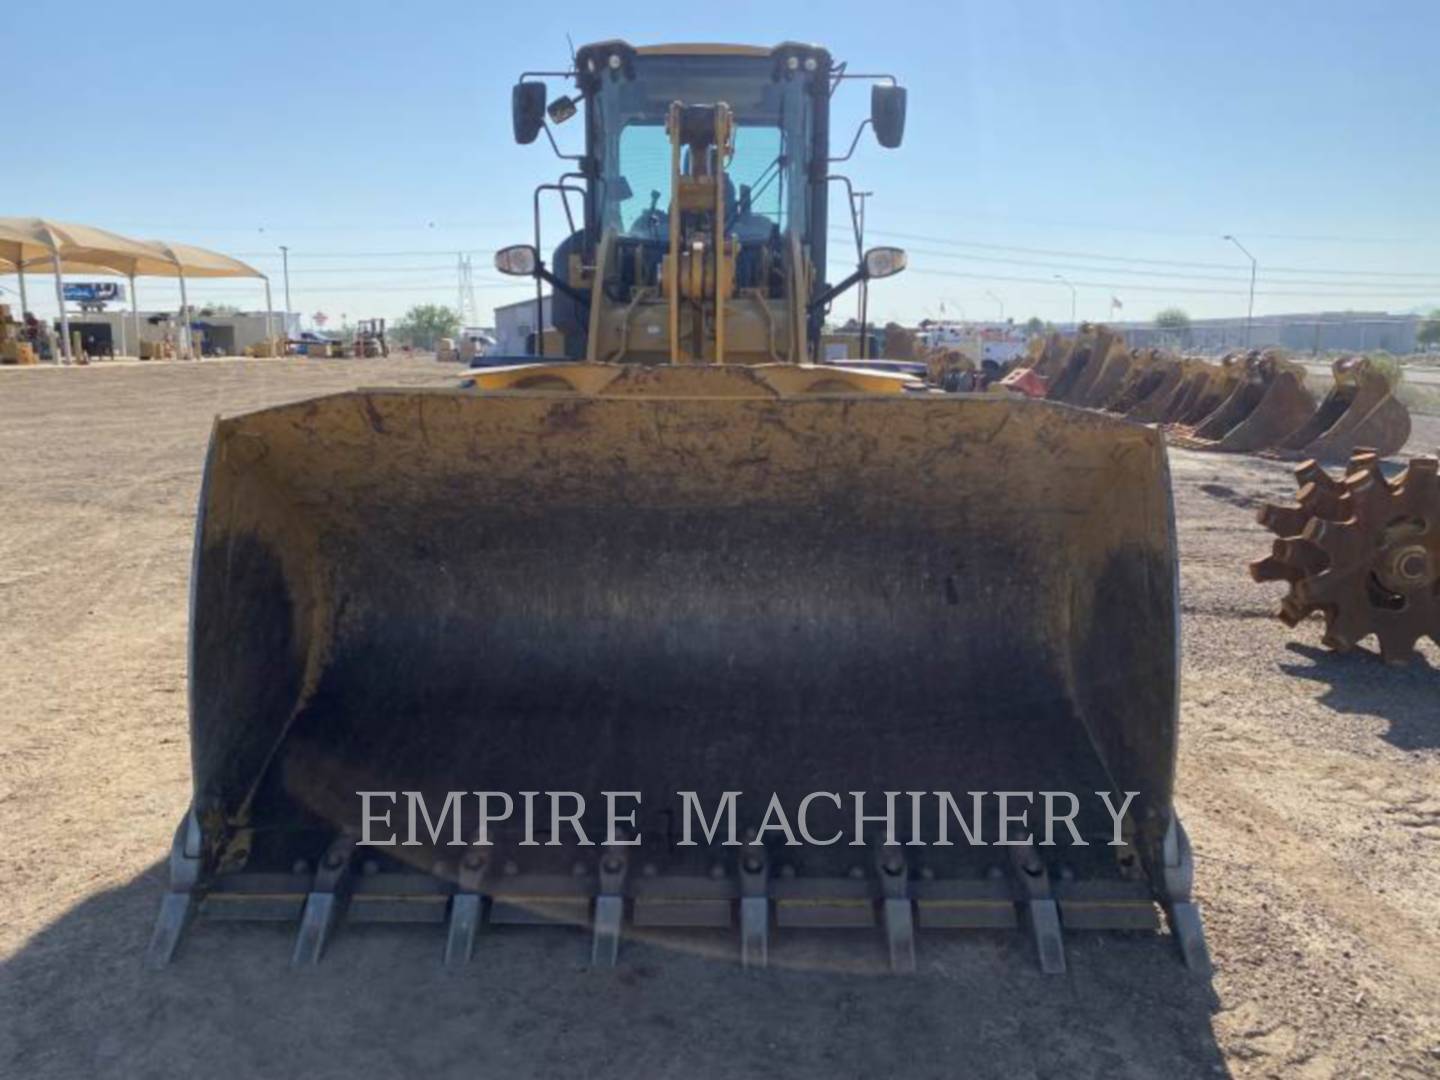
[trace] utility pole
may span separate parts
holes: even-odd
[[[1072,329],[1078,329],[1077,316],[1077,291],[1075,286],[1066,278],[1060,274],[1055,274],[1054,278],[1064,284],[1070,289],[1072,298],[1071,317]]]
[[[857,314],[860,326],[860,359],[868,359],[868,281],[862,278],[857,293],[858,310]],[[873,195],[873,190],[852,193],[852,210],[856,215],[857,242],[861,259],[863,260],[866,200]]]
[[[287,315],[292,309],[291,303],[289,277],[288,274],[288,246],[284,245],[279,245],[282,255],[285,302]]]
[[[985,290],[986,296],[995,301],[999,307],[999,314],[1000,321],[1003,325],[1005,318],[1005,308],[1003,300],[993,292],[989,290]]]
[[[1233,243],[1251,262],[1251,271],[1249,289],[1249,297],[1244,339],[1244,347],[1248,349],[1251,342],[1251,330],[1253,318],[1253,306],[1257,268],[1257,260],[1240,242],[1234,235],[1226,234],[1222,238]]]

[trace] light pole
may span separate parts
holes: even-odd
[[[1060,274],[1055,274],[1053,278],[1063,283],[1070,289],[1072,298],[1072,307],[1071,318],[1072,328],[1078,328],[1076,317],[1077,311],[1077,291],[1075,286],[1066,278]]]
[[[292,310],[291,305],[290,290],[288,272],[288,246],[280,244],[279,248],[282,253],[285,301],[287,314]]]
[[[1250,260],[1251,270],[1247,316],[1245,327],[1244,346],[1248,349],[1251,339],[1251,329],[1253,317],[1253,306],[1257,267],[1257,260],[1238,240],[1234,235],[1226,234],[1221,238],[1232,243]]]
[[[1000,321],[1003,325],[1005,317],[1005,309],[1003,300],[990,290],[985,290],[986,296],[995,301],[999,307],[1000,316]]]
[[[860,359],[868,359],[868,281],[862,280],[858,292],[858,315],[860,326]],[[856,232],[860,257],[863,261],[866,200],[874,195],[873,191],[852,192],[852,210],[856,210]]]

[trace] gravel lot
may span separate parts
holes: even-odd
[[[1217,969],[1212,985],[1195,982],[1156,940],[1075,935],[1066,978],[1040,977],[1022,937],[921,937],[921,974],[904,980],[881,975],[876,940],[779,941],[772,972],[738,972],[723,940],[629,945],[618,971],[589,971],[582,936],[558,930],[508,932],[464,972],[444,972],[435,928],[346,927],[317,971],[289,970],[290,927],[201,927],[170,970],[153,974],[140,965],[164,881],[163,858],[189,793],[185,700],[186,591],[195,499],[211,417],[363,384],[447,383],[456,369],[415,361],[240,361],[0,371],[0,903],[0,1076],[113,1076],[712,1076],[1301,1077],[1440,1076],[1440,652],[1427,644],[1423,663],[1390,671],[1369,654],[1336,659],[1321,649],[1313,625],[1292,633],[1270,615],[1280,588],[1252,585],[1243,563],[1266,552],[1269,538],[1253,521],[1254,506],[1294,488],[1282,463],[1173,452],[1181,541],[1185,646],[1180,804],[1198,855],[1198,887]],[[1417,418],[1413,452],[1440,446],[1440,419]]]

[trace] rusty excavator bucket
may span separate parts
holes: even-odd
[[[1089,408],[1104,409],[1120,394],[1127,383],[1135,364],[1135,358],[1131,351],[1125,347],[1123,339],[1117,335],[1111,342],[1089,384],[1085,389],[1082,404]]]
[[[1186,371],[1184,364],[1179,358],[1151,349],[1151,360],[1141,368],[1139,375],[1130,386],[1124,389],[1108,410],[1120,413],[1133,420],[1144,423],[1155,423],[1160,421],[1174,395],[1185,379]]]
[[[177,832],[151,963],[166,963],[191,918],[296,920],[295,963],[316,962],[335,926],[347,920],[435,922],[449,962],[468,959],[480,929],[515,922],[577,923],[590,933],[594,963],[612,963],[622,936],[688,926],[730,928],[745,964],[764,964],[774,935],[807,926],[877,927],[897,969],[914,966],[916,928],[1024,927],[1047,971],[1064,970],[1064,935],[1088,929],[1155,928],[1161,909],[1188,964],[1207,964],[1190,891],[1191,856],[1173,804],[1178,689],[1176,546],[1164,444],[1159,431],[1099,413],[1004,396],[866,392],[862,377],[798,365],[649,367],[561,363],[485,372],[473,388],[354,391],[219,420],[212,435],[199,511],[193,577],[190,698],[194,801]],[[895,847],[874,836],[889,793],[924,793],[1075,792],[1079,844],[1060,827],[1055,847],[969,845],[935,846],[938,814],[901,800]],[[772,795],[791,816],[812,792],[808,833],[792,847],[767,808]],[[1093,793],[1137,793],[1116,826]],[[717,831],[682,843],[690,802]],[[852,835],[851,792],[866,792],[864,838]],[[478,792],[489,793],[488,845],[477,834]],[[717,823],[732,792],[738,847]],[[617,834],[605,793],[623,795]]]
[[[1304,370],[1274,352],[1251,351],[1245,357],[1235,388],[1218,408],[1196,425],[1190,433],[1172,431],[1171,442],[1187,448],[1231,452],[1254,452],[1275,446],[1288,434],[1300,427],[1315,411],[1314,399],[1304,385]]]
[[[1329,462],[1346,460],[1357,448],[1372,448],[1382,457],[1397,454],[1409,439],[1411,428],[1409,412],[1394,394],[1390,381],[1365,357],[1346,357],[1335,361],[1332,367],[1334,382],[1331,389],[1309,420],[1277,443],[1276,448],[1281,455]]]
[[[1086,404],[1092,387],[1101,373],[1112,346],[1118,343],[1117,337],[1105,327],[1082,323],[1079,333],[1070,340],[1068,350],[1058,362],[1056,374],[1050,379],[1047,396],[1051,400],[1080,405]]]

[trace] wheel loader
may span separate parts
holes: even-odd
[[[730,933],[743,964],[782,963],[791,930],[851,928],[837,937],[910,970],[929,932],[1016,929],[1046,972],[1064,972],[1067,934],[1167,929],[1190,967],[1207,965],[1188,843],[1173,804],[1179,675],[1176,546],[1165,450],[1157,430],[1060,403],[933,391],[902,371],[822,364],[817,343],[828,306],[847,289],[903,270],[903,250],[831,250],[830,196],[867,126],[883,149],[901,145],[907,93],[892,77],[855,73],[817,46],[633,45],[612,40],[580,48],[566,70],[523,75],[511,94],[515,141],[551,143],[565,176],[534,192],[535,240],[497,253],[498,270],[535,279],[538,315],[548,294],[553,327],[535,335],[538,354],[471,371],[455,388],[358,389],[216,421],[196,521],[189,653],[193,802],[179,823],[149,961],[166,964],[192,920],[278,919],[298,924],[291,962],[312,965],[346,925],[370,920],[436,923],[436,956],[456,965],[503,942],[508,923],[581,926],[595,964],[614,963],[623,937],[671,941],[696,926]],[[831,100],[857,82],[870,87],[870,112],[841,154],[831,139]],[[1078,804],[1050,838],[1038,810],[1068,793]],[[551,253],[543,246],[541,202],[567,227]]]

